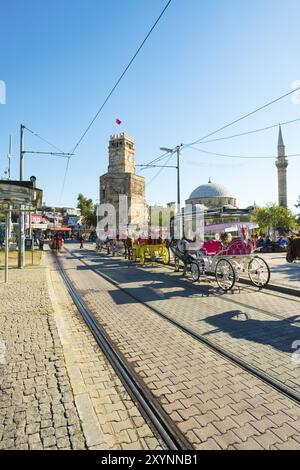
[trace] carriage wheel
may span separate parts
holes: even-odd
[[[199,280],[200,276],[200,270],[199,266],[197,262],[192,262],[190,266],[191,275],[193,282],[197,282]]]
[[[250,261],[248,265],[248,274],[251,281],[254,285],[261,288],[266,286],[269,282],[270,278],[270,270],[268,265],[264,259],[260,257],[255,257],[250,260]]]
[[[229,260],[225,259],[220,259],[217,263],[215,271],[215,277],[219,287],[224,291],[226,292],[232,289],[235,283],[236,279],[235,271],[233,266],[231,262]]]
[[[164,247],[162,251],[162,260],[164,265],[168,265],[170,261],[170,256],[169,249],[166,247]]]
[[[179,272],[180,268],[180,261],[178,257],[175,257],[174,263],[175,265],[175,272]]]

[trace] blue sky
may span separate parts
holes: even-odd
[[[63,158],[26,156],[25,177],[36,175],[39,186],[45,190],[45,201],[50,204],[76,205],[77,194],[81,192],[95,200],[99,197],[99,177],[107,168],[107,147],[110,134],[119,131],[127,132],[135,138],[137,163],[147,162],[160,154],[159,148],[194,141],[224,124],[290,90],[294,81],[300,79],[299,44],[300,1],[295,0],[173,0],[162,20],[78,150],[71,162],[62,200],[60,196],[66,162]],[[12,0],[1,3],[0,56],[0,79],[7,83],[7,105],[0,105],[0,176],[4,175],[9,134],[13,134],[15,158],[12,163],[12,176],[18,178],[19,126],[21,122],[65,151],[70,151],[165,4],[164,0],[50,0]],[[254,203],[263,204],[277,199],[277,180],[274,160],[237,160],[211,156],[189,149],[182,153],[182,200],[186,199],[195,187],[207,182],[209,178],[230,188],[242,207]],[[200,147],[216,153],[256,156],[276,156],[277,128],[266,132],[217,143],[204,144]],[[218,135],[223,136],[258,128],[300,117],[300,106],[286,99]],[[174,170],[166,168],[146,189],[148,203],[164,203],[176,199],[176,175]],[[288,172],[288,198],[291,209],[300,193],[299,177],[300,157],[290,158]],[[299,122],[282,128],[288,154],[300,153]],[[47,145],[26,133],[26,149],[51,150]],[[158,170],[148,170],[141,173],[148,183]],[[122,127],[115,126],[115,117],[122,119]]]

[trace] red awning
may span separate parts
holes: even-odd
[[[51,228],[50,231],[55,232],[65,232],[72,231],[72,229],[68,227],[63,227],[59,228]]]

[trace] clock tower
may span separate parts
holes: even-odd
[[[129,136],[123,133],[119,134],[115,134],[111,135],[108,148],[109,152],[109,162],[108,173],[135,173],[135,160],[134,156],[135,152],[133,139]]]
[[[108,172],[100,177],[100,204],[112,204],[115,208],[118,223],[119,217],[119,196],[127,196],[128,211],[128,224],[134,224],[143,225],[146,215],[145,188],[145,179],[135,174],[135,148],[133,138],[124,133],[111,135],[108,148],[109,158]]]

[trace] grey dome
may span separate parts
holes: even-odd
[[[193,199],[214,198],[219,198],[224,197],[231,198],[233,197],[231,193],[227,188],[222,185],[217,184],[213,183],[209,183],[200,186],[193,191],[190,196],[189,199]]]

